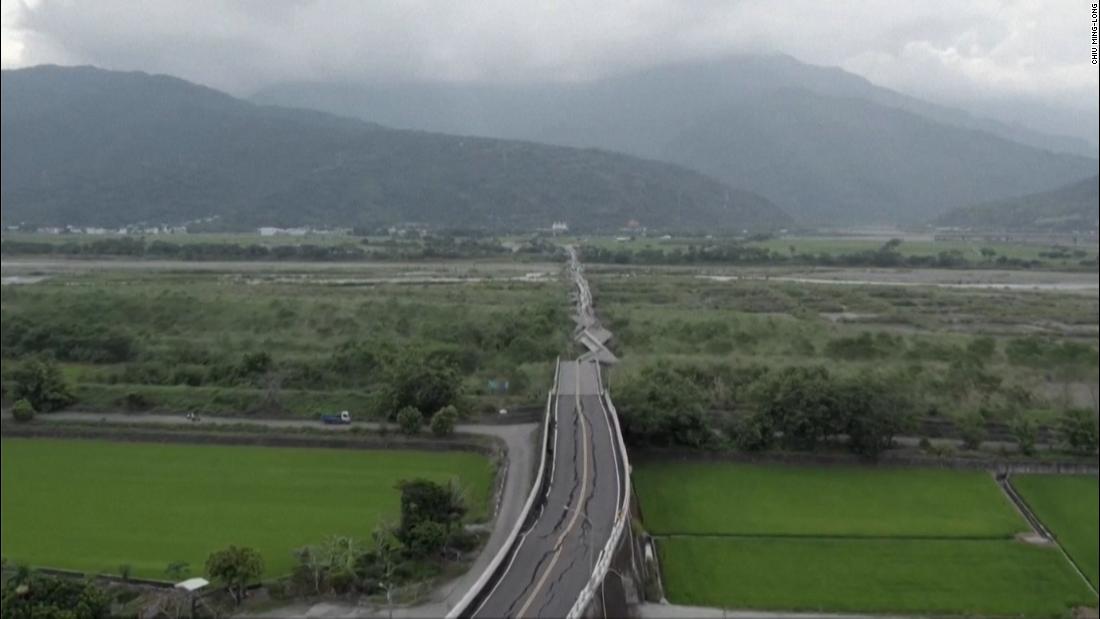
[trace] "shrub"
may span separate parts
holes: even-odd
[[[34,408],[27,399],[21,399],[16,401],[12,407],[12,415],[15,421],[26,422],[33,420],[35,413]]]
[[[706,395],[684,372],[667,364],[659,364],[645,367],[622,384],[617,399],[621,406],[624,438],[635,444],[665,444],[701,447],[712,442],[713,436],[705,417],[704,408],[707,401]]]
[[[26,399],[36,411],[47,412],[60,409],[75,401],[58,365],[50,359],[31,359],[20,366],[13,372],[12,377],[15,383],[13,394],[16,399]]]
[[[212,579],[224,584],[234,599],[235,603],[239,605],[243,599],[247,585],[260,577],[264,568],[264,562],[257,550],[247,547],[230,546],[210,554],[207,559],[205,566],[207,575]]]
[[[1023,415],[1017,415],[1010,423],[1010,430],[1017,444],[1019,451],[1024,455],[1030,456],[1034,454],[1038,435],[1038,429],[1036,423],[1030,418]]]
[[[438,437],[446,437],[453,435],[458,418],[458,414],[457,409],[453,406],[447,406],[434,414],[430,422],[430,428],[433,434]]]
[[[1098,421],[1095,413],[1087,409],[1068,409],[1061,414],[1058,420],[1058,434],[1064,446],[1074,452],[1091,454],[1096,452],[1098,448]]]
[[[410,436],[419,433],[424,422],[422,413],[417,409],[411,406],[406,406],[397,413],[397,423],[403,433]]]
[[[970,450],[977,450],[980,446],[985,437],[985,422],[983,416],[977,412],[973,412],[967,414],[957,421],[957,425],[964,448]]]
[[[20,568],[14,575],[3,583],[0,616],[13,618],[64,617],[74,619],[96,619],[110,616],[111,607],[110,598],[106,592],[96,587],[92,582],[44,575]]]

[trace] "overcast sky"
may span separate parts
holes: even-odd
[[[3,0],[3,66],[9,68],[50,62],[169,73],[242,95],[277,81],[323,79],[571,80],[591,78],[653,64],[739,52],[783,52],[812,64],[837,65],[881,85],[940,102],[1013,98],[1096,113],[1098,73],[1090,58],[1090,3],[1082,0],[903,2],[895,0],[598,0],[559,1],[499,0],[389,2],[358,0]]]

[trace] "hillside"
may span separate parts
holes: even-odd
[[[115,225],[140,222],[177,223],[216,215],[229,225],[378,225],[407,222],[508,229],[540,227],[564,218],[576,229],[613,229],[634,218],[651,227],[671,229],[766,229],[787,224],[790,218],[761,197],[676,166],[613,153],[520,142],[397,130],[314,112],[257,105],[174,78],[94,69],[46,66],[2,72],[2,191],[4,223]]]
[[[1097,231],[1100,208],[1100,176],[1091,177],[1050,191],[1026,195],[1000,201],[955,209],[936,219],[936,225],[982,230],[1078,232],[1087,231]]]
[[[713,61],[665,66],[591,82],[505,85],[468,83],[283,84],[256,93],[254,100],[337,112],[394,126],[607,149],[684,165],[764,196],[804,222],[837,224],[906,223],[925,221],[951,208],[1043,190],[1081,178],[1096,169],[1095,148],[1086,138],[1047,135],[989,120],[890,91],[839,69],[807,65],[785,56],[736,56]]]

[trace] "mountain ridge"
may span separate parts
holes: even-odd
[[[1018,196],[1014,198],[953,209],[937,218],[935,222],[938,226],[971,229],[1022,232],[1097,232],[1100,215],[1100,176],[1094,176],[1047,191]]]
[[[1046,189],[1080,178],[1096,167],[1095,159],[1022,144],[1020,133],[1005,125],[884,89],[840,69],[806,65],[786,56],[738,56],[704,62],[661,66],[585,83],[496,84],[388,83],[272,87],[253,96],[253,100],[344,112],[390,125],[605,149],[677,163],[763,195],[807,224],[919,223],[957,206]],[[917,132],[905,138],[920,148],[911,148],[903,141],[878,140],[866,131],[858,137],[864,147],[857,150],[846,136],[806,123],[832,121],[858,129],[862,114],[870,109],[898,120],[899,125],[931,130],[950,139],[923,143],[925,135]],[[752,107],[775,108],[765,120],[766,133],[751,127],[755,141],[731,135],[700,161],[695,154],[703,144],[692,144],[689,137],[729,133],[723,125],[698,126],[707,118],[732,118]],[[874,169],[885,155],[902,168],[922,173],[896,174],[888,184],[865,173],[854,189],[830,176],[838,166],[851,178],[861,169]],[[803,90],[830,110],[791,110],[784,95]],[[785,170],[791,158],[806,161],[798,173],[802,190],[793,193],[788,185],[795,172]],[[734,164],[749,158],[754,159],[753,174]],[[859,111],[837,104],[841,101],[861,100]],[[936,160],[955,159],[954,167],[936,166]],[[725,161],[713,158],[717,152],[733,155]],[[782,152],[773,147],[779,142],[788,145]],[[786,105],[789,112],[780,115],[777,108]],[[1030,136],[1039,142],[1052,136]]]
[[[650,227],[683,230],[762,230],[787,225],[791,218],[763,198],[678,166],[604,151],[394,129],[319,112],[258,105],[173,77],[81,67],[44,66],[3,72],[3,219],[60,225],[124,224],[145,221],[174,223],[217,215],[230,225],[382,225],[404,222],[530,230],[565,218],[577,229],[617,229],[633,218]]]

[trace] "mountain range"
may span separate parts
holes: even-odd
[[[1095,146],[1086,136],[1054,136],[987,119],[894,92],[839,69],[802,64],[791,57],[750,55],[656,67],[634,73],[585,82],[524,84],[379,82],[375,83],[284,83],[254,93],[253,101],[315,109],[374,121],[388,126],[612,150],[685,166],[765,197],[806,224],[922,223],[954,208],[1048,189],[1089,176],[1097,167]]]
[[[1100,209],[1100,176],[1095,176],[1051,190],[952,210],[940,216],[936,221],[937,225],[970,229],[1036,232],[1097,232]]]
[[[396,129],[318,112],[259,105],[172,77],[80,67],[43,66],[2,72],[2,194],[4,223],[26,222],[55,225],[118,225],[139,222],[178,223],[215,216],[230,226],[301,225],[376,226],[402,222],[505,230],[543,227],[563,219],[579,230],[619,229],[631,219],[653,228],[676,230],[766,230],[790,224],[790,217],[762,197],[675,165],[599,150]]]

